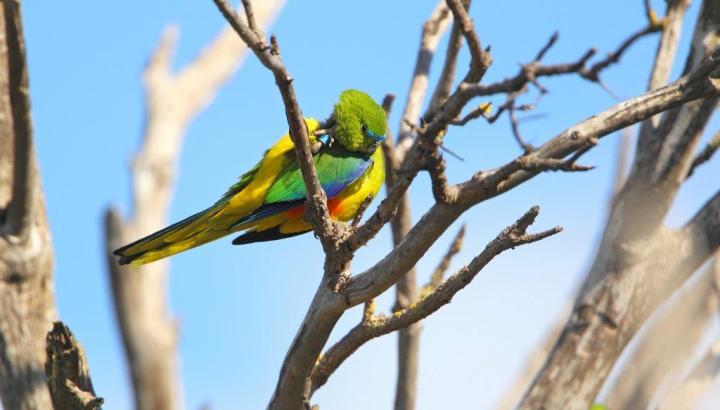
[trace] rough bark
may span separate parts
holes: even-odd
[[[45,211],[44,199],[35,155],[30,113],[28,74],[19,0],[4,0],[0,8],[0,117],[0,396],[4,409],[41,410],[52,408],[44,374],[45,354],[45,336],[50,329],[56,314],[54,303],[52,279],[53,259],[51,239]]]
[[[47,358],[45,369],[49,391],[52,399],[53,407],[58,410],[100,410],[103,403],[103,398],[96,397],[83,348],[77,341],[68,327],[61,322],[55,322],[52,330],[48,333],[46,342]]]
[[[135,397],[135,408],[139,410],[170,410],[180,408],[181,389],[177,361],[177,326],[168,309],[167,296],[168,265],[164,260],[140,267],[120,266],[112,255],[113,250],[163,227],[168,222],[167,217],[172,195],[179,153],[187,125],[212,99],[218,90],[236,70],[247,51],[247,46],[227,27],[190,63],[177,73],[171,72],[171,59],[177,34],[175,29],[167,30],[157,49],[152,56],[144,74],[147,110],[147,121],[141,146],[132,164],[133,190],[133,213],[126,221],[113,209],[107,210],[105,222],[107,257],[116,313],[122,335]],[[267,26],[285,1],[263,1],[255,15],[262,27]]]

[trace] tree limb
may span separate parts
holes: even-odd
[[[697,155],[693,160],[689,171],[687,177],[692,176],[696,168],[701,165],[710,160],[710,159],[720,147],[720,131],[715,134],[703,149]]]
[[[444,0],[439,0],[430,17],[423,26],[418,54],[413,75],[401,119],[397,142],[396,152],[399,157],[403,157],[412,144],[412,130],[408,123],[417,121],[421,113],[422,105],[428,86],[428,78],[431,64],[439,42],[452,18],[451,14]]]
[[[468,264],[440,283],[417,301],[410,307],[394,312],[391,317],[375,316],[363,321],[324,354],[315,366],[311,375],[313,392],[322,386],[328,378],[342,363],[349,356],[367,341],[385,334],[404,328],[425,318],[450,302],[454,295],[470,283],[474,278],[493,258],[506,250],[543,239],[560,232],[562,229],[558,227],[535,234],[528,234],[527,229],[534,221],[539,211],[539,207],[533,207],[512,225],[500,232],[496,238],[486,245],[485,249]]]
[[[516,160],[498,168],[481,174],[454,187],[456,201],[449,204],[436,204],[425,215],[420,223],[416,224],[403,241],[381,261],[367,270],[351,278],[347,288],[348,304],[353,306],[373,298],[383,292],[427,250],[437,236],[445,230],[451,221],[469,207],[507,191],[537,175],[541,171],[524,171],[520,163]],[[567,129],[532,153],[518,158],[559,159],[587,147],[588,142],[602,137],[656,114],[692,100],[720,95],[720,81],[713,79],[710,74],[720,65],[720,48],[698,68],[672,84],[620,103]],[[460,97],[450,98],[445,110],[459,106],[464,96],[460,87]]]
[[[663,23],[663,29],[656,53],[647,89],[653,90],[667,84],[671,73],[672,67],[679,44],[683,21],[685,13],[689,4],[689,0],[668,0],[666,10],[666,16]],[[659,118],[653,118],[641,124],[638,139],[638,151],[651,140],[655,130],[659,123]],[[648,16],[651,15],[652,9],[648,7]]]

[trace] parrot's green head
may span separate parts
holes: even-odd
[[[369,153],[373,152],[381,142],[385,140],[387,125],[386,114],[382,107],[375,102],[370,96],[360,91],[351,89],[342,92],[333,110],[333,119],[335,120],[334,139],[348,150]]]

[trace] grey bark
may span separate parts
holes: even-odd
[[[0,396],[4,409],[43,410],[52,408],[45,379],[45,337],[56,315],[54,303],[52,278],[53,260],[51,239],[45,211],[44,199],[35,156],[31,123],[27,66],[19,0],[4,0],[0,8],[0,109]]]

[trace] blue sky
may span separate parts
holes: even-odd
[[[224,23],[211,0],[135,2],[26,2],[24,12],[37,145],[56,252],[56,296],[61,318],[71,327],[86,348],[96,389],[106,400],[106,409],[130,409],[132,401],[119,336],[115,325],[104,260],[101,225],[103,210],[112,203],[127,211],[129,199],[128,164],[141,136],[144,114],[140,74],[165,25],[177,24],[182,30],[174,66],[181,67],[209,42]],[[502,254],[447,306],[423,323],[418,409],[488,407],[493,404],[571,294],[591,258],[605,213],[618,141],[617,135],[606,138],[582,161],[598,167],[589,173],[543,175],[502,196],[477,206],[459,219],[469,225],[464,248],[453,264],[456,269],[533,204],[542,208],[535,230],[562,224],[566,231],[555,237]],[[171,259],[170,299],[181,328],[180,352],[186,409],[210,403],[213,409],[257,409],[267,405],[284,355],[320,279],[322,261],[320,245],[310,234],[279,242],[234,247],[225,239]],[[289,0],[270,32],[277,34],[304,113],[325,118],[340,90],[362,88],[379,100],[388,91],[398,96],[391,123],[396,130],[417,51],[420,26],[435,5],[434,1],[390,2],[378,0],[355,2]],[[264,149],[287,129],[281,101],[270,74],[251,56],[238,73],[188,129],[180,163],[180,174],[171,213],[175,221],[210,204],[241,174],[255,163]],[[642,1],[613,0],[600,5],[568,0],[478,2],[471,12],[483,43],[491,45],[495,62],[485,78],[490,82],[517,73],[519,63],[529,61],[555,30],[561,39],[546,57],[546,62],[574,61],[591,45],[603,54],[644,24]],[[314,398],[325,408],[390,408],[393,399],[396,337],[392,335],[368,343],[339,370]],[[538,145],[574,123],[616,102],[598,86],[572,76],[543,82],[550,91],[536,111],[548,115],[521,125],[528,142]],[[464,162],[448,158],[450,182],[461,182],[477,170],[500,165],[520,153],[504,118],[491,126],[481,121],[450,130],[445,145],[464,156]],[[643,92],[657,40],[655,36],[641,40],[602,78],[623,99]],[[699,170],[682,190],[667,221],[679,226],[716,190],[720,161],[715,161]],[[386,229],[355,258],[354,271],[370,266],[390,249],[390,238]],[[416,220],[432,203],[427,176],[421,175],[411,188],[412,207]],[[425,281],[458,228],[457,223],[419,263],[419,275]],[[341,320],[331,340],[339,339],[360,317],[356,308]],[[695,4],[686,21],[689,29],[698,10]],[[386,309],[392,302],[388,294],[379,301]],[[709,130],[717,130],[720,122],[716,115]],[[438,59],[432,71],[435,79],[441,67]],[[459,66],[464,71],[468,58],[463,57]]]

